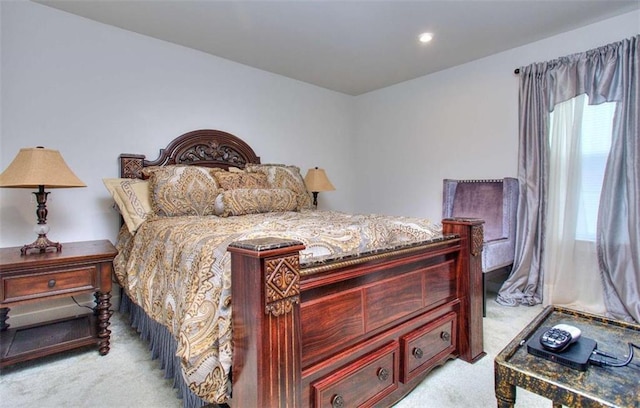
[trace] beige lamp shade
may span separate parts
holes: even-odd
[[[48,188],[60,188],[87,187],[72,171],[66,164],[59,151],[40,147],[35,148],[22,148],[14,159],[0,176],[0,187],[15,188],[36,188],[40,186],[44,186]]]
[[[307,190],[313,192],[332,191],[336,189],[329,180],[326,174],[324,169],[323,169],[317,167],[313,169],[309,169],[304,179]]]

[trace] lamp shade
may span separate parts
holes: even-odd
[[[317,167],[313,169],[309,169],[304,179],[307,190],[313,192],[332,191],[336,189],[329,180],[324,170]]]
[[[44,186],[48,188],[60,188],[87,187],[72,171],[66,164],[59,151],[40,147],[35,148],[22,148],[14,159],[0,176],[0,187],[17,188],[36,188],[40,186]]]

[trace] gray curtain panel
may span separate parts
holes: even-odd
[[[614,115],[612,145],[606,166],[598,216],[597,233],[598,258],[603,279],[605,304],[610,315],[616,318],[631,321],[640,322],[640,120],[640,35],[624,41],[606,50],[611,56],[611,63],[606,64],[607,71],[603,82],[611,82],[607,95],[619,102]]]
[[[546,202],[549,165],[548,137],[549,117],[548,97],[546,95],[549,77],[548,72],[556,64],[545,62],[527,66],[520,70],[519,109],[519,153],[518,168],[519,196],[516,225],[517,225],[514,263],[512,272],[501,288],[496,301],[502,305],[515,306],[519,304],[534,305],[542,302],[542,284],[544,274],[542,260],[544,237],[544,227],[546,220]]]
[[[605,301],[610,315],[617,318],[640,321],[640,228],[639,95],[639,36],[582,53],[572,55],[547,62],[533,64],[521,69],[520,82],[519,138],[520,142],[518,175],[520,190],[514,271],[501,288],[497,301],[504,305],[531,304],[540,303],[544,276],[543,264],[548,174],[548,157],[549,115],[555,105],[585,93],[589,96],[590,104],[617,101],[611,150],[607,162],[599,212],[597,238],[598,256],[605,289]]]

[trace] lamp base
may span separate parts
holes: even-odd
[[[44,253],[50,248],[55,248],[56,252],[60,252],[62,248],[61,244],[57,242],[53,242],[48,239],[46,235],[49,231],[49,227],[46,223],[46,219],[48,212],[46,206],[47,197],[49,193],[44,191],[44,185],[39,185],[39,190],[33,193],[36,197],[37,204],[38,204],[36,212],[38,222],[33,230],[39,236],[33,243],[25,245],[21,248],[21,255],[27,255],[28,251],[35,249],[37,249],[39,253]]]
[[[21,249],[21,255],[27,255],[28,251],[32,250],[37,249],[39,253],[43,253],[47,251],[47,249],[51,248],[55,248],[58,253],[62,250],[62,246],[60,243],[51,241],[47,238],[46,234],[39,234],[38,238],[32,243],[24,245]]]

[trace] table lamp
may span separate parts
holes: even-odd
[[[317,209],[317,197],[319,192],[324,191],[332,191],[336,189],[329,180],[324,170],[317,167],[313,169],[309,169],[304,179],[307,190],[312,192],[313,196],[313,204]]]
[[[50,241],[46,235],[49,229],[46,223],[47,213],[46,202],[49,192],[45,192],[45,188],[60,188],[87,187],[84,183],[73,173],[57,150],[47,149],[40,146],[34,148],[22,148],[14,159],[0,176],[0,187],[9,188],[38,188],[38,192],[32,192],[36,196],[37,206],[36,214],[38,222],[34,230],[39,236],[33,243],[25,245],[21,248],[21,254],[26,255],[31,249],[36,249],[40,252],[45,252],[50,248],[54,248],[60,252],[63,246],[59,243]]]

